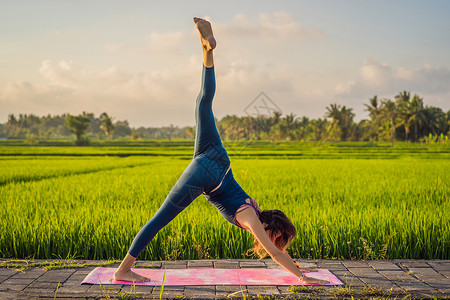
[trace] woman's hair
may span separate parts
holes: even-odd
[[[285,250],[290,244],[293,239],[296,235],[296,230],[294,226],[287,216],[283,212],[279,210],[265,210],[260,213],[259,218],[261,222],[267,224],[264,230],[270,230],[270,237],[276,236],[280,232],[280,236],[277,237],[274,243],[277,248],[281,250]],[[254,236],[253,247],[247,251],[248,256],[254,254],[262,258],[268,255],[268,254],[264,248]]]

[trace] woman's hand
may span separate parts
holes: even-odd
[[[310,277],[304,276],[303,277],[298,279],[302,281],[303,282],[309,284],[328,284],[329,282],[330,281],[318,279]]]

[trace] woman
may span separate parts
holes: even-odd
[[[136,259],[157,233],[172,220],[196,198],[203,193],[205,198],[219,210],[227,221],[250,232],[254,235],[254,246],[253,251],[262,257],[268,254],[279,264],[292,273],[305,283],[322,284],[329,282],[308,277],[301,272],[310,272],[314,270],[297,267],[286,251],[296,232],[295,228],[285,214],[278,210],[261,211],[255,200],[248,196],[234,179],[230,165],[230,161],[216,128],[212,108],[212,102],[215,91],[215,81],[213,57],[213,50],[217,45],[209,22],[200,18],[194,18],[195,25],[199,31],[203,50],[204,61],[201,90],[197,98],[195,116],[197,126],[194,153],[193,159],[169,193],[162,205],[153,217],[137,234],[126,256],[114,274],[114,280],[120,280],[138,282],[143,282],[151,280],[130,270]]]

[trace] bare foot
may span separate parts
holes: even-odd
[[[200,34],[202,44],[203,48],[207,51],[209,51],[213,50],[216,46],[216,41],[214,38],[211,25],[210,22],[207,21],[201,18],[194,17],[193,19]]]
[[[113,275],[113,279],[115,280],[122,281],[141,282],[146,282],[151,281],[151,279],[140,275],[130,270],[123,272],[116,270],[116,271]]]

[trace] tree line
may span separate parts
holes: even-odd
[[[327,107],[323,118],[311,119],[307,117],[298,117],[292,113],[283,116],[281,112],[276,111],[270,116],[259,115],[255,117],[249,115],[245,116],[227,115],[220,120],[215,120],[221,139],[230,140],[308,141],[389,141],[393,144],[397,140],[417,142],[422,141],[447,141],[450,127],[450,111],[445,112],[439,107],[425,106],[423,98],[415,93],[412,97],[410,91],[402,91],[392,99],[379,99],[376,95],[369,99],[365,107],[369,117],[358,122],[353,121],[355,116],[352,108],[337,104],[331,104]],[[77,116],[66,114],[55,116],[50,115],[39,117],[32,114],[9,115],[7,124],[0,124],[0,137],[27,139],[33,141],[37,139],[50,139],[67,138],[75,133],[77,145],[86,145],[91,138],[101,139],[163,139],[182,138],[193,139],[195,135],[195,127],[190,126],[180,127],[172,125],[164,127],[147,127],[131,128],[127,121],[114,121],[106,112],[97,117],[92,113],[84,113]]]

